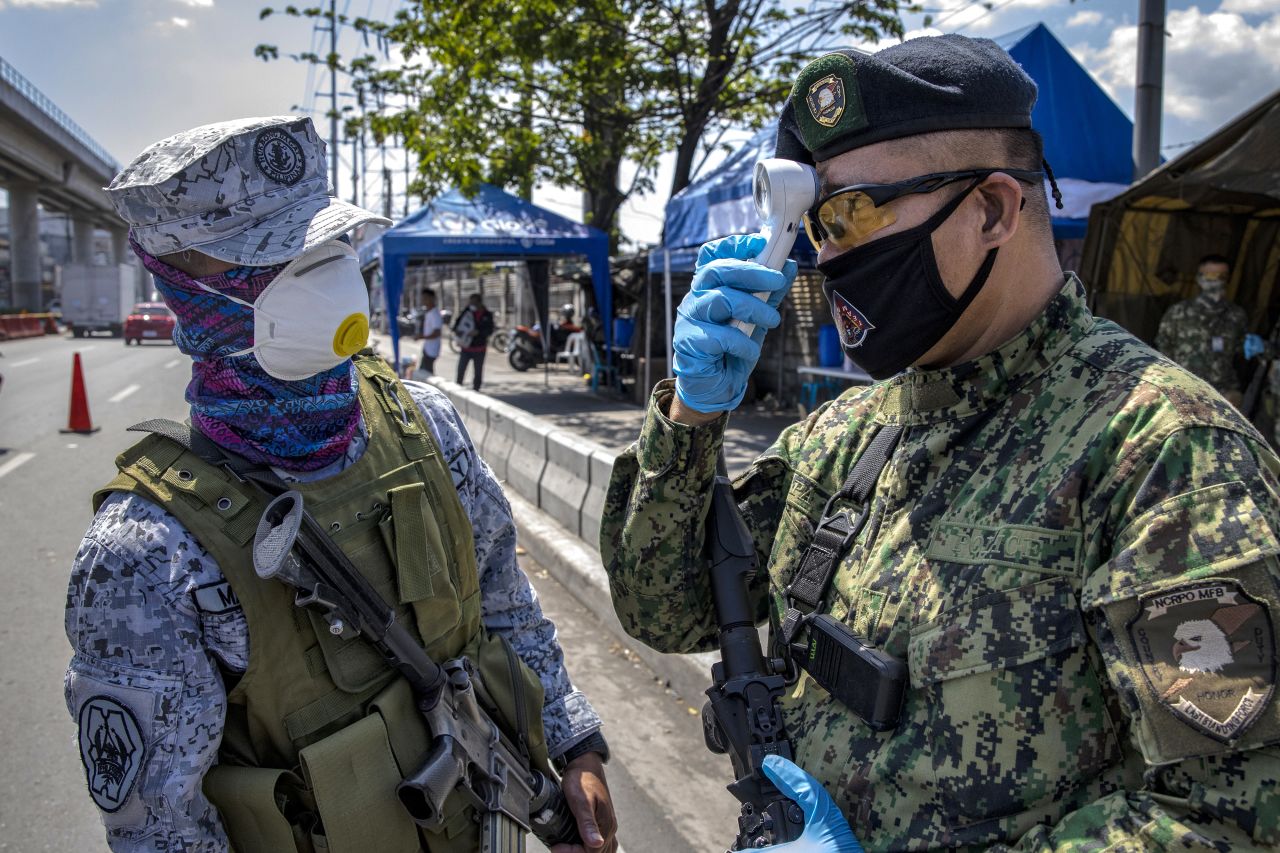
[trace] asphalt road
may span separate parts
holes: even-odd
[[[3,387],[0,391],[0,851],[104,851],[101,824],[84,788],[84,774],[74,744],[75,730],[63,701],[62,680],[69,654],[62,619],[68,569],[91,516],[90,495],[114,476],[113,457],[135,440],[126,427],[151,417],[184,418],[188,361],[169,345],[124,346],[117,338],[76,339],[47,337],[0,344]],[[703,747],[696,709],[702,699],[676,696],[615,640],[596,618],[539,566],[525,562],[549,616],[557,623],[571,674],[604,717],[615,758],[607,770],[619,809],[620,838],[626,853],[725,850],[735,828],[736,808],[722,786],[730,779],[727,760],[711,756]],[[101,430],[91,435],[60,434],[67,424],[72,353],[81,352],[92,419]]]

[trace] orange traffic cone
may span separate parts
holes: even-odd
[[[73,359],[73,370],[71,391],[69,420],[67,428],[61,430],[62,433],[73,433],[88,434],[98,431],[99,427],[93,426],[91,421],[81,363],[80,352],[75,352]]]

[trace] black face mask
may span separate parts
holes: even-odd
[[[846,355],[876,380],[887,378],[912,365],[950,330],[987,281],[995,261],[997,249],[991,248],[975,276],[958,300],[949,293],[941,279],[930,238],[977,185],[977,181],[921,225],[850,250],[816,268],[827,278],[823,285]]]

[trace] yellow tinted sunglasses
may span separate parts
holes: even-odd
[[[950,184],[968,179],[981,180],[999,171],[1023,182],[1040,183],[1043,175],[1041,171],[990,168],[928,174],[899,182],[886,184],[857,184],[838,189],[820,199],[803,217],[806,232],[815,249],[820,251],[825,243],[830,243],[840,250],[847,250],[872,234],[896,222],[896,212],[885,207],[888,203],[904,195],[930,193]]]

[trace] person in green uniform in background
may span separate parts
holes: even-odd
[[[829,614],[874,648],[905,663],[909,679],[896,726],[876,732],[801,670],[781,704],[796,763],[823,784],[867,850],[1023,850],[1254,849],[1280,846],[1280,707],[1275,700],[1277,615],[1280,610],[1280,461],[1253,427],[1206,382],[1087,308],[1082,282],[1057,264],[1041,170],[1042,144],[1030,121],[1036,86],[994,42],[951,36],[910,40],[873,55],[840,50],[803,68],[780,117],[778,156],[815,164],[822,184],[806,223],[820,247],[819,268],[846,353],[880,383],[851,391],[783,432],[734,484],[761,566],[753,590],[777,651],[783,626],[803,644],[812,613]],[[675,379],[656,386],[641,435],[613,467],[601,543],[617,613],[626,631],[662,652],[691,653],[716,648],[716,622],[702,546],[709,496],[728,413],[738,405],[761,344],[730,325],[737,319],[770,328],[795,268],[776,273],[750,261],[765,243],[755,235],[705,245],[674,331]],[[853,540],[826,546],[832,575],[809,605],[796,584],[824,513],[862,510],[838,493],[875,436],[895,435],[867,502],[867,520]]]
[[[1235,362],[1241,352],[1248,329],[1248,318],[1244,309],[1226,298],[1226,290],[1230,277],[1230,262],[1221,255],[1212,254],[1203,257],[1198,265],[1196,278],[1199,294],[1195,297],[1178,303],[1169,308],[1161,319],[1155,341],[1156,348],[1212,385],[1233,405],[1240,406],[1244,398]]]

